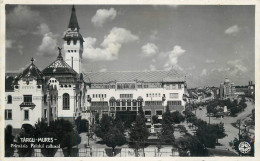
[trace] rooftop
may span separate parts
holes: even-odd
[[[138,82],[185,82],[185,77],[181,75],[176,71],[172,69],[169,71],[125,71],[105,72],[87,72],[83,73],[85,83],[103,83],[116,82],[114,81],[121,82],[133,82],[137,81]]]

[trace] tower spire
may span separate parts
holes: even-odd
[[[68,28],[71,28],[73,30],[76,28],[78,31],[80,29],[78,23],[77,19],[76,12],[74,5],[72,6],[72,10],[69,24]]]

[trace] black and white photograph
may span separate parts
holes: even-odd
[[[5,4],[5,58],[4,84],[3,100],[4,134],[4,158],[35,157],[119,157],[168,157],[255,157],[255,91],[256,31],[256,4],[235,5],[227,4],[223,5],[141,4],[70,4]]]

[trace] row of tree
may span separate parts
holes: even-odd
[[[215,115],[219,112],[223,112],[224,108],[223,110],[224,105],[225,107],[226,105],[228,110],[229,108],[231,116],[236,116],[237,114],[238,113],[244,110],[247,106],[245,97],[244,97],[238,102],[237,100],[231,101],[230,99],[222,100],[213,100],[209,102],[208,101],[207,108],[207,113],[213,113]]]

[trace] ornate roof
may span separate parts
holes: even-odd
[[[33,58],[31,59],[32,63],[16,78],[19,80],[30,80],[35,79],[33,80],[43,79],[43,73],[34,65],[33,61],[35,60]]]
[[[56,60],[48,66],[42,71],[44,75],[51,75],[58,74],[56,75],[64,74],[68,74],[77,75],[77,72],[64,61],[61,53],[61,48],[59,48],[59,54]]]
[[[133,82],[137,81],[138,82],[185,82],[185,77],[181,75],[175,71],[169,70],[171,71],[138,71],[110,72],[89,72],[83,73],[84,77],[84,81],[87,83],[107,83],[116,81],[119,82]]]

